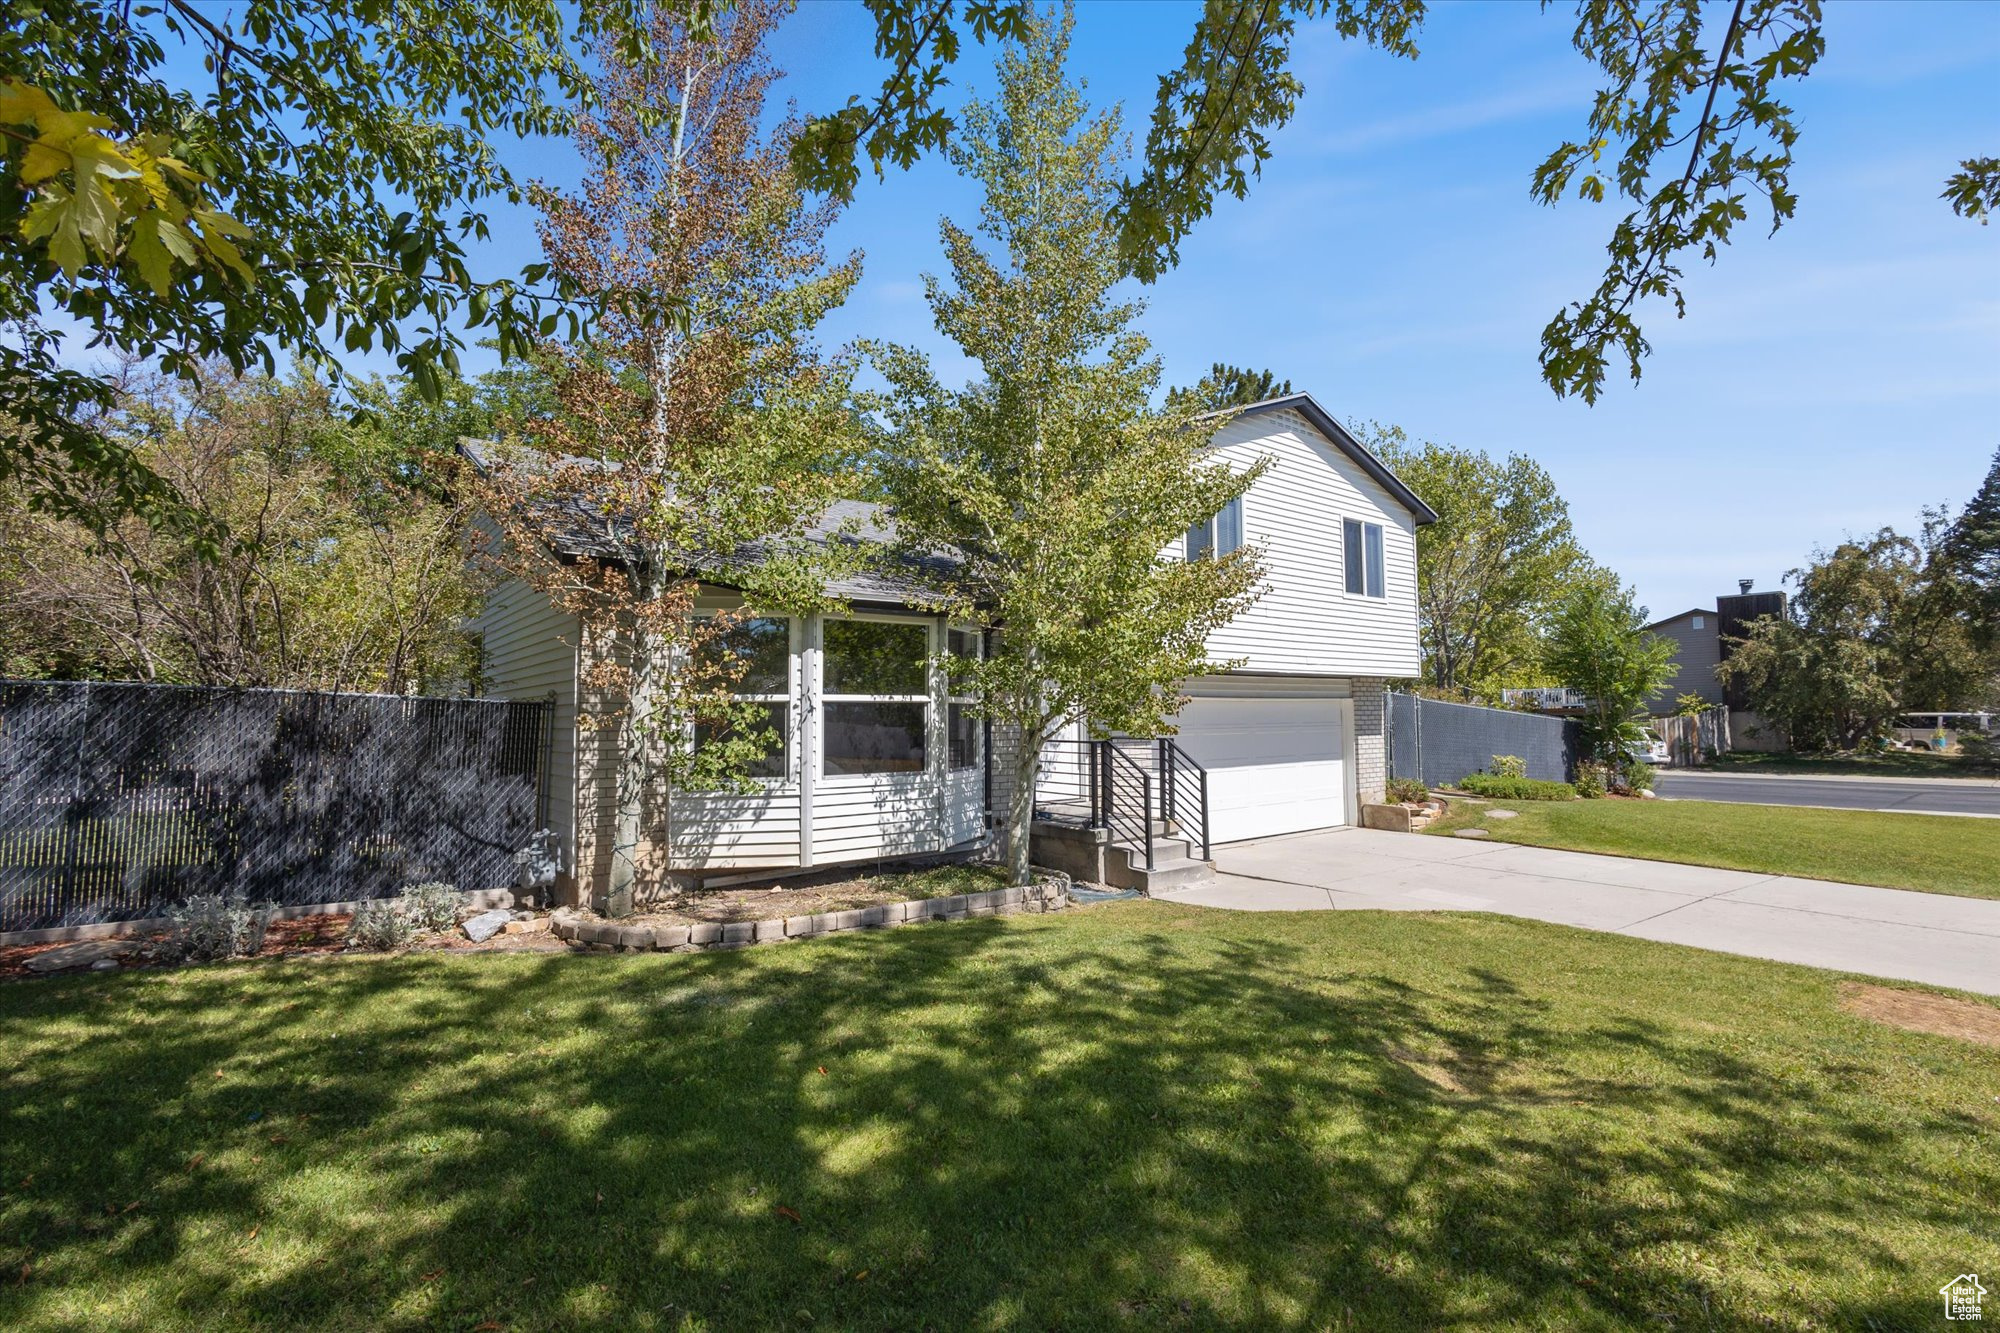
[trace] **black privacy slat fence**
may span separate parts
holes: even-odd
[[[511,885],[515,856],[539,826],[549,707],[546,703],[104,683],[0,682],[0,932],[157,917],[193,893],[241,891],[252,900],[291,905],[352,901],[397,893],[408,882],[439,878],[469,890]]]
[[[1429,699],[1394,692],[1388,695],[1389,776],[1412,779],[1431,785],[1450,785],[1470,774],[1488,770],[1496,754],[1522,757],[1528,777],[1558,781],[1569,780],[1574,774],[1578,757],[1578,724],[1573,720]]]

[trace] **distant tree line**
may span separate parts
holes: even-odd
[[[1982,711],[2000,708],[2000,450],[1994,462],[1979,490],[1955,517],[1943,509],[1926,511],[1915,537],[1887,529],[1817,552],[1812,563],[1786,575],[1795,588],[1785,615],[1752,623],[1721,670],[1744,689],[1751,706],[1787,730],[1795,749],[1851,749],[1884,737],[1899,713],[1915,711]]]

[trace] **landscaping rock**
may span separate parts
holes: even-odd
[[[787,918],[785,922],[785,934],[791,938],[801,938],[819,934],[816,924],[816,917],[811,914],[805,914]]]
[[[132,952],[138,946],[134,940],[111,939],[80,941],[31,955],[25,962],[26,970],[36,973],[46,973],[95,966],[101,962],[110,962],[116,967],[116,959]]]
[[[753,922],[754,940],[759,943],[782,941],[786,935],[784,919],[771,919]]]
[[[671,925],[654,928],[654,948],[664,951],[686,947],[690,941],[690,927],[686,925]]]
[[[705,947],[719,943],[722,939],[722,928],[719,923],[697,923],[690,926],[689,943],[696,946]]]
[[[121,965],[116,959],[100,959],[90,965],[90,970],[101,971],[118,970]]]
[[[1486,839],[1490,837],[1490,832],[1482,828],[1468,828],[1454,831],[1452,835],[1457,838],[1472,839]]]
[[[1519,812],[1505,809],[1494,809],[1486,811],[1483,817],[1488,819],[1505,820],[1517,818]]]
[[[462,928],[467,938],[476,943],[486,941],[506,929],[512,918],[511,910],[495,908],[481,913],[465,921]]]
[[[505,928],[505,933],[518,935],[523,934],[544,933],[550,930],[550,920],[546,917],[525,917],[510,921]]]
[[[903,919],[901,912],[892,913],[890,905],[879,905],[861,909],[857,912],[859,928],[879,928],[901,923]]]

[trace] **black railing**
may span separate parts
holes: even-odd
[[[1158,769],[1161,776],[1162,818],[1192,842],[1198,834],[1202,860],[1210,860],[1208,776],[1206,769],[1194,760],[1170,738],[1162,737],[1157,740]]]
[[[1169,738],[1118,738],[1107,740],[1050,740],[1042,750],[1036,797],[1037,816],[1088,827],[1107,829],[1118,842],[1143,851],[1148,870],[1156,864],[1156,826],[1168,827],[1191,845],[1199,843],[1203,861],[1209,858],[1209,808],[1206,771]]]

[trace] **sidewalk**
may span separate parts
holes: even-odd
[[[1344,828],[1216,847],[1218,877],[1210,886],[1155,895],[1166,900],[1240,910],[1452,910],[1487,911],[1763,958],[2000,995],[2000,902],[1549,849]]]

